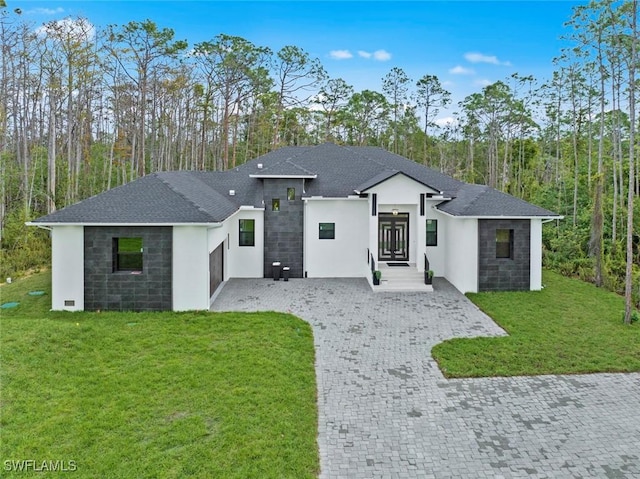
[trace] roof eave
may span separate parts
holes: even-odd
[[[377,181],[373,184],[368,186],[360,191],[354,190],[357,194],[364,194],[369,190],[400,174],[432,190],[437,191],[439,195],[443,195],[444,192],[429,185],[420,180],[415,178],[411,175],[403,171],[396,171],[388,176]]]
[[[156,222],[152,223],[146,222],[139,223],[123,222],[26,222],[25,226],[37,226],[35,227],[44,226],[50,227],[59,226],[94,226],[107,227],[118,226],[116,227],[125,226],[137,226],[135,227],[144,226],[195,226],[218,227],[222,226],[222,222]]]
[[[351,195],[345,196],[321,196],[315,195],[317,196],[306,196],[301,198],[304,202],[311,201],[333,201],[337,200],[352,201],[368,201],[367,198],[362,198],[355,196]]]
[[[436,205],[435,209],[441,213],[447,216],[454,218],[477,219],[529,219],[552,220],[560,220],[565,218],[561,215],[467,215],[463,214],[457,215],[450,213],[440,209]]]
[[[275,175],[253,174],[248,175],[250,178],[267,179],[316,179],[318,174],[310,175]]]

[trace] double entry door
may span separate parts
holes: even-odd
[[[379,261],[409,261],[409,213],[403,213],[394,214],[388,213],[380,213],[378,216],[379,229],[378,227],[378,241],[379,251],[378,257]]]

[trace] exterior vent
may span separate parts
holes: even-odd
[[[230,191],[229,189],[229,195],[231,196],[235,196],[235,190],[231,189]]]
[[[258,169],[262,169],[263,168],[263,164],[262,163],[258,163],[257,166]]]
[[[74,307],[75,305],[75,300],[64,300],[64,306],[67,307]]]

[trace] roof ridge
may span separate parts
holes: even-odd
[[[311,175],[316,174],[308,170],[302,166],[294,162],[291,158],[287,158],[284,162],[290,164],[294,167],[298,169],[307,174]]]
[[[367,146],[369,147],[355,146],[347,146],[345,145],[341,147],[351,151],[360,156],[360,158],[365,160],[370,161],[380,166],[387,168],[389,167],[389,165],[372,157],[372,156],[364,154],[362,150],[365,148],[374,148],[383,149],[380,147],[375,147]],[[361,150],[359,151],[355,151],[356,148]],[[394,168],[395,171],[399,171]]]
[[[465,186],[463,186],[463,190],[466,187],[472,187],[467,189],[475,189],[477,188],[481,190],[473,199],[472,201],[471,201],[465,206],[464,211],[466,211],[478,201],[490,188],[490,187],[486,185],[472,184],[465,184]]]
[[[221,194],[204,182],[191,173],[194,172],[187,170],[182,170],[177,172],[176,171],[166,172],[159,172],[155,173],[160,180],[172,191],[176,194],[180,196],[189,203],[193,205],[198,211],[200,211],[208,216],[213,220],[215,220],[210,213],[201,205],[185,194],[160,175],[160,173],[171,173],[171,176],[178,176],[174,173],[179,173],[183,176],[189,176],[191,177],[203,185],[208,189],[225,199]]]

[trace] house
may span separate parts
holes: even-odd
[[[273,261],[289,267],[292,278],[363,277],[372,282],[372,270],[382,263],[408,263],[415,271],[424,271],[426,256],[435,275],[445,278],[462,292],[541,289],[542,223],[559,215],[483,185],[467,184],[377,147],[346,147],[328,143],[317,146],[281,148],[226,172],[183,171],[154,173],[28,223],[52,230],[52,309],[58,310],[206,310],[217,287],[228,278],[271,278]]]

